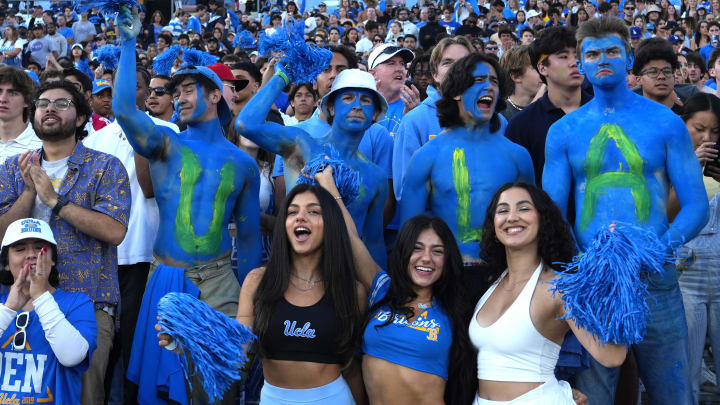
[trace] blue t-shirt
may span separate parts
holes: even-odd
[[[701,48],[699,52],[705,62],[707,67],[708,63],[713,50],[716,48],[711,45],[713,44],[707,44]]]
[[[72,29],[70,27],[67,27],[59,29],[58,28],[58,32],[66,38],[74,38],[74,34]]]
[[[36,311],[31,311],[28,325],[26,329],[27,342],[24,350],[14,351],[12,340],[17,330],[14,320],[0,338],[0,353],[2,353],[2,367],[0,367],[0,403],[30,403],[79,404],[81,395],[81,375],[88,368],[92,354],[96,347],[97,330],[93,304],[86,294],[69,292],[57,289],[53,297],[58,306],[72,326],[76,328],[89,344],[89,352],[85,359],[74,367],[66,367],[60,364],[48,342]],[[6,302],[8,293],[0,294],[0,302]]]
[[[459,28],[461,26],[460,24],[454,21],[446,22],[443,20],[441,20],[437,22],[440,23],[438,24],[445,26],[450,27],[452,31],[452,34],[454,34],[458,27]]]
[[[358,151],[370,161],[374,163],[387,173],[388,179],[392,179],[392,167],[393,139],[389,135],[385,128],[377,124],[372,124],[366,131],[358,147]],[[319,110],[316,110],[312,117],[295,125],[295,126],[304,130],[314,138],[319,138],[325,136],[331,129],[330,125],[319,117]],[[284,175],[284,165],[281,155],[276,155],[272,176],[276,177]],[[288,193],[294,185],[286,182],[286,189]]]
[[[392,103],[389,103],[387,113],[376,123],[386,128],[390,135],[390,136],[394,136],[397,131],[399,127],[404,114],[405,105],[401,98]]]
[[[434,298],[433,303],[429,308],[414,310],[420,312],[414,321],[409,323],[404,316],[396,314],[394,319],[390,324],[383,326],[391,314],[389,308],[384,306],[376,311],[364,330],[362,349],[363,353],[412,369],[431,374],[437,375],[447,380],[448,376],[450,349],[452,342],[452,325],[444,309]],[[390,288],[391,280],[386,272],[380,271],[374,279],[368,299],[370,307],[384,298]]]

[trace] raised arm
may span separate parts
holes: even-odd
[[[682,121],[678,118],[675,132],[671,134],[666,145],[666,153],[667,157],[666,164],[667,172],[680,204],[680,210],[671,225],[661,239],[672,247],[676,247],[695,237],[707,222],[709,209],[708,202],[703,182],[701,168],[693,150],[689,135],[686,127]]]
[[[123,8],[117,18],[117,24],[119,28],[121,40],[121,53],[115,83],[121,85],[116,85],[113,97],[113,110],[117,120],[135,151],[144,157],[151,159],[156,159],[160,158],[165,147],[167,135],[162,128],[156,126],[150,117],[136,108],[136,88],[137,84],[136,67],[136,39],[141,28],[141,24],[136,12]]]
[[[572,181],[571,178],[572,174],[570,165],[568,160],[562,132],[555,124],[549,130],[546,142],[545,153],[545,164],[543,170],[543,188],[553,200],[560,210],[564,218],[567,219],[567,212]]]
[[[340,194],[336,187],[333,175],[333,170],[331,166],[327,166],[323,172],[317,173],[315,177],[316,181],[332,195],[336,200],[343,214],[344,221],[346,225],[351,243],[358,281],[369,291],[371,288],[373,280],[377,274],[381,269],[374,260],[368,249],[360,237],[353,219],[346,207],[341,198],[337,198]]]
[[[256,163],[248,157],[248,164],[253,166],[247,170],[248,174],[244,190],[240,193],[240,197],[236,203],[235,216],[238,257],[238,274],[244,275],[260,264],[262,251],[260,229],[260,209],[258,197],[260,181]]]
[[[279,65],[275,65],[276,73],[268,83],[259,90],[242,110],[236,119],[235,126],[238,133],[254,142],[261,148],[273,153],[283,156],[287,156],[295,150],[298,140],[302,137],[310,137],[304,130],[291,126],[285,126],[272,122],[267,122],[266,117],[278,95],[288,83],[287,77]]]
[[[405,176],[402,187],[402,193],[399,206],[401,225],[413,217],[424,213],[430,192],[430,177],[432,166],[433,158],[436,151],[427,147],[431,143],[426,143],[422,148],[415,152],[410,161]]]

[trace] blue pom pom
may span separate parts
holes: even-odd
[[[105,15],[109,15],[120,12],[122,7],[129,7],[127,8],[139,7],[137,0],[82,0],[75,3],[75,8],[81,12],[87,11],[93,8],[97,8]]]
[[[231,23],[231,25],[235,31],[237,31],[240,25],[240,20],[236,13],[232,10],[227,9],[227,12],[229,16]]]
[[[344,204],[348,205],[359,195],[360,183],[360,177],[359,173],[347,165],[341,158],[336,150],[332,147],[328,147],[328,153],[319,154],[304,165],[296,184],[309,184],[314,185],[318,183],[315,180],[315,174],[324,170],[326,166],[330,165],[333,169],[333,176],[340,195],[343,199]]]
[[[108,70],[113,71],[117,69],[118,64],[121,50],[119,46],[107,45],[103,45],[94,53],[94,57],[99,61],[102,66],[104,70]]]
[[[94,75],[92,71],[89,66],[87,59],[82,59],[74,63],[76,69],[77,69],[87,75],[90,80],[94,79]]]
[[[300,83],[309,82],[314,83],[316,76],[322,72],[330,63],[332,59],[332,51],[307,44],[304,39],[304,24],[288,21],[285,26],[280,28],[272,35],[261,35],[259,54],[266,55],[270,52],[283,52],[285,56],[280,60],[291,82]]]
[[[172,68],[177,58],[181,51],[181,46],[176,44],[171,46],[167,49],[158,55],[154,60],[152,66],[154,75],[164,75],[169,77],[171,73]]]
[[[239,46],[245,49],[253,49],[257,48],[257,42],[253,36],[250,32],[246,30],[241,30],[236,36],[234,42],[234,46]]]
[[[601,229],[585,253],[576,257],[571,263],[564,265],[566,271],[553,281],[551,291],[561,293],[566,312],[562,318],[572,320],[580,327],[597,336],[603,343],[633,344],[642,341],[646,330],[646,317],[648,312],[647,279],[649,275],[663,272],[663,264],[672,261],[668,246],[661,242],[653,232],[631,224],[617,223],[615,231],[610,233],[609,227]]]
[[[214,56],[206,52],[190,48],[186,48],[182,50],[182,59],[185,64],[196,66],[206,66],[211,65],[217,63],[218,59]]]
[[[240,372],[247,360],[246,347],[255,337],[250,329],[186,293],[170,292],[158,301],[159,324],[164,332],[170,335],[189,355],[193,362],[193,371],[191,375],[198,373],[202,376],[202,385],[211,402],[220,399],[234,381],[241,378]],[[186,377],[188,378],[187,362],[182,362]]]

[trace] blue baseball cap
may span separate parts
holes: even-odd
[[[631,28],[630,26],[630,38],[633,39],[638,39],[642,37],[642,32],[641,28],[636,26],[632,26]]]
[[[672,35],[668,37],[668,41],[672,44],[676,44],[682,42],[682,38],[680,36],[676,35]]]
[[[211,80],[216,87],[222,92],[223,87],[222,82],[218,75],[214,71],[207,67],[202,66],[186,65],[188,64],[182,66],[174,75],[173,77],[187,75],[200,75]],[[222,96],[218,105],[218,117],[222,126],[229,124],[232,120],[233,115],[229,106]]]
[[[102,79],[98,80],[93,81],[92,95],[97,94],[106,89],[111,89],[112,91],[112,86],[110,82],[106,80]]]

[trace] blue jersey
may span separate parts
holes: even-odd
[[[72,367],[66,367],[60,364],[48,342],[36,311],[31,311],[26,332],[27,340],[24,350],[16,351],[13,347],[13,338],[17,330],[14,320],[0,338],[0,352],[2,356],[2,367],[0,367],[0,403],[34,404],[44,402],[58,404],[79,404],[81,393],[81,375],[88,368],[92,353],[96,347],[97,330],[93,304],[86,294],[67,292],[56,288],[53,297],[60,310],[71,325],[76,328],[89,344],[88,354],[82,362]],[[8,294],[1,294],[0,302],[5,302]]]
[[[386,128],[390,135],[390,136],[394,136],[397,131],[399,127],[404,114],[405,105],[401,98],[393,102],[388,104],[388,109],[384,117],[383,117],[376,123]]]
[[[396,314],[393,321],[385,326],[379,326],[386,323],[391,313],[388,307],[383,306],[375,312],[365,328],[362,347],[363,353],[412,369],[431,374],[437,375],[447,380],[448,376],[450,349],[452,342],[452,325],[443,307],[433,298],[433,305],[424,309],[415,309],[420,312],[413,322],[408,322],[404,316]],[[385,271],[381,271],[376,275],[368,298],[370,307],[385,297],[390,287],[391,280]]]

